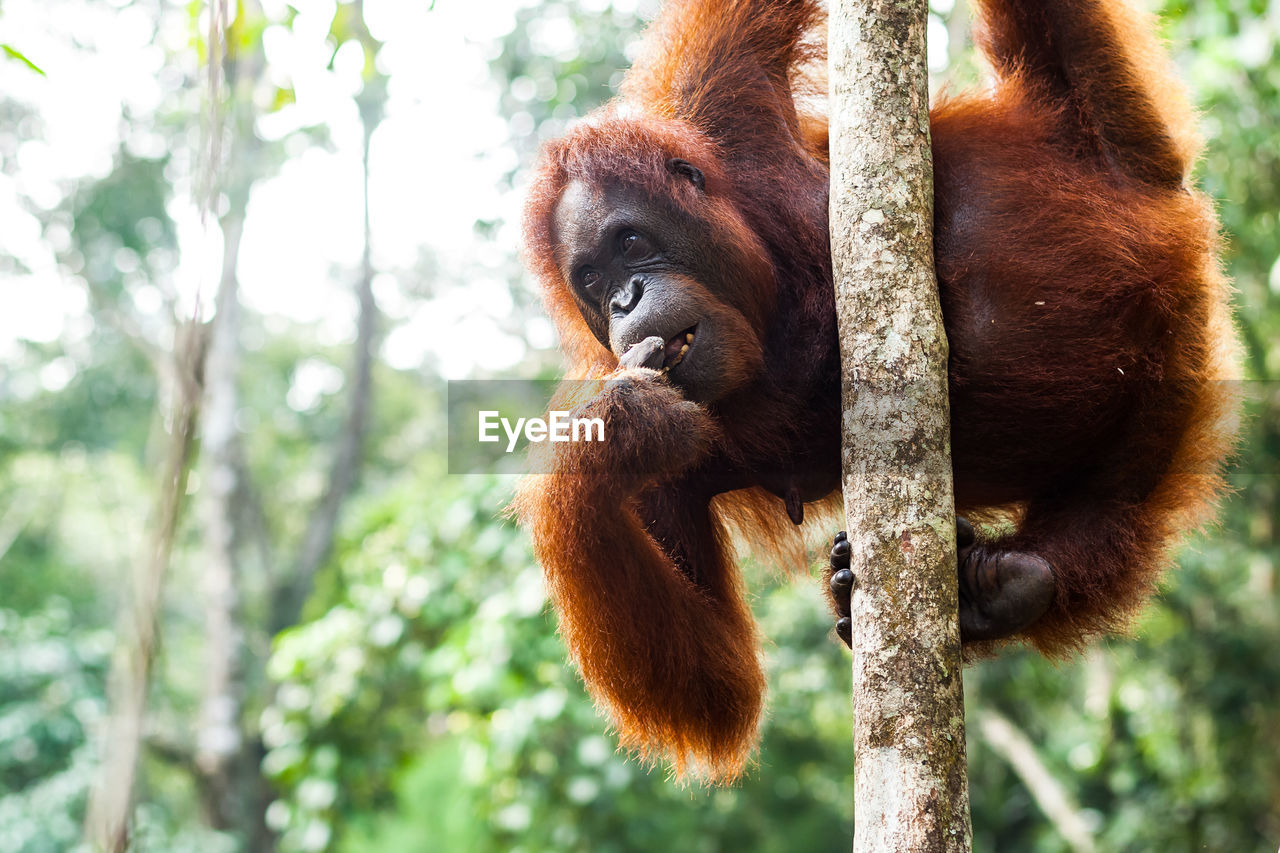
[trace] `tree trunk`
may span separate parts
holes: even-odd
[[[205,804],[211,826],[224,829],[235,826],[226,816],[230,785],[229,764],[242,745],[241,718],[243,711],[243,631],[240,621],[240,597],[239,534],[234,505],[238,471],[235,461],[238,355],[236,341],[239,329],[235,266],[243,219],[223,219],[224,254],[222,278],[217,297],[217,312],[212,325],[205,375],[206,387],[201,449],[204,486],[200,495],[205,558],[201,573],[201,599],[205,615],[204,684],[195,740],[195,761],[208,787],[217,793]]]
[[[172,372],[176,382],[166,392],[170,402],[166,411],[167,435],[158,494],[149,524],[146,547],[124,593],[115,649],[108,679],[109,714],[100,737],[102,759],[98,777],[89,794],[85,827],[86,839],[94,851],[122,853],[130,846],[130,827],[146,709],[160,633],[159,618],[164,585],[180,515],[184,506],[194,438],[197,431],[204,355],[203,327],[194,320],[176,328]]]
[[[855,850],[861,853],[967,851],[970,845],[952,479],[950,462],[946,343],[933,268],[932,192],[925,37],[928,8],[926,1],[836,0],[832,3],[829,36],[831,103],[831,231],[843,378],[843,488],[855,583],[852,596],[855,775]]]
[[[260,41],[250,34],[262,19],[262,10],[254,0],[242,0],[230,21],[220,62],[211,62],[211,99],[225,88],[225,100],[219,100],[230,132],[224,160],[220,148],[210,153],[211,193],[215,188],[225,194],[229,209],[218,219],[223,238],[223,255],[205,372],[206,391],[201,438],[204,485],[200,497],[205,562],[201,572],[205,654],[201,703],[194,736],[193,767],[206,825],[239,834],[245,851],[272,850],[275,841],[263,818],[273,795],[259,768],[263,752],[255,722],[254,691],[265,683],[261,650],[256,655],[249,646],[256,627],[247,615],[248,574],[244,559],[246,529],[263,525],[260,519],[249,520],[258,509],[236,420],[241,403],[239,391],[241,307],[239,301],[238,260],[251,191],[268,167],[253,125],[260,112],[256,104],[266,61]]]
[[[240,313],[237,267],[249,188],[247,184],[231,193],[233,210],[220,221],[224,240],[223,265],[205,369],[205,399],[201,447],[205,483],[201,493],[205,561],[201,574],[204,615],[204,682],[195,738],[194,762],[206,824],[214,828],[240,832],[246,851],[268,850],[273,846],[272,836],[264,821],[265,809],[273,797],[259,768],[263,751],[255,726],[246,719],[250,690],[265,681],[261,662],[248,652],[244,606],[244,497],[251,487],[243,479],[247,471],[235,418],[241,404],[238,390]]]

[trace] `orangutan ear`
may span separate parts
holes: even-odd
[[[673,158],[667,161],[667,168],[674,174],[685,177],[700,191],[705,191],[705,178],[703,172],[692,164],[685,160],[677,158]]]

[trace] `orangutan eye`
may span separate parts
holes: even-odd
[[[579,273],[579,281],[584,289],[591,290],[597,285],[600,279],[600,275],[598,271],[591,269],[587,269]]]
[[[624,257],[631,260],[638,260],[649,256],[652,252],[652,248],[647,240],[639,234],[633,231],[625,231],[620,235],[619,242],[620,249]]]

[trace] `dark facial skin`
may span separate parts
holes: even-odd
[[[665,372],[690,400],[707,403],[719,399],[751,378],[744,366],[759,365],[761,348],[752,320],[730,301],[738,285],[725,252],[717,252],[700,222],[649,203],[638,190],[622,187],[599,187],[573,181],[566,188],[554,213],[561,269],[589,328],[619,359],[623,367],[647,367]],[[685,161],[672,160],[672,182],[683,182],[703,193],[703,174]]]

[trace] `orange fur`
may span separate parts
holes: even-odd
[[[744,768],[754,744],[764,689],[756,633],[730,546],[751,543],[781,564],[801,565],[804,545],[777,495],[792,492],[828,514],[839,504],[839,374],[827,233],[826,124],[813,100],[820,80],[822,10],[813,0],[668,0],[618,99],[549,147],[533,185],[526,216],[527,255],[561,335],[572,379],[595,378],[601,385],[575,400],[584,413],[606,419],[606,443],[557,446],[542,475],[522,482],[514,505],[545,568],[565,640],[593,695],[613,720],[623,746],[713,780],[732,779]],[[1067,653],[1101,631],[1119,629],[1151,592],[1179,534],[1207,519],[1235,430],[1235,347],[1211,204],[1184,183],[1196,152],[1191,114],[1144,19],[1115,4],[1083,0],[980,0],[978,40],[995,69],[995,88],[943,100],[931,112],[935,174],[935,250],[941,300],[951,346],[952,438],[958,512],[1008,520],[1009,532],[979,546],[1041,554],[1055,570],[1055,603],[1023,638],[1049,654]],[[693,404],[654,370],[624,369],[587,327],[561,265],[554,211],[572,181],[598,188],[624,186],[659,210],[676,211],[706,231],[705,252],[736,272],[734,295],[687,280],[698,301],[749,319],[736,392],[708,404]],[[672,182],[667,159],[689,160],[706,175],[705,194]]]

